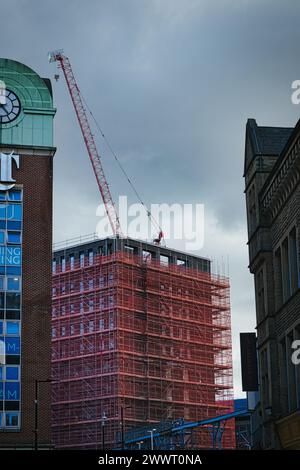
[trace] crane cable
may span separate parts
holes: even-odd
[[[161,234],[163,231],[161,227],[152,214],[142,199],[137,190],[120,161],[116,153],[113,149],[109,141],[103,131],[99,123],[92,112],[83,96],[81,92],[80,93],[83,101],[97,128],[107,147],[111,153],[118,165],[128,182],[137,198],[141,204],[144,208],[150,221]]]

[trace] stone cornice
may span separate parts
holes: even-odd
[[[56,151],[56,147],[41,147],[21,146],[15,145],[17,146],[13,146],[2,144],[0,144],[0,151],[4,152],[5,153],[10,153],[12,152],[17,153],[22,156],[39,156],[37,157],[43,156],[47,157],[48,156],[52,156],[54,155]]]
[[[281,209],[300,181],[300,138],[298,137],[280,163],[269,183],[260,196],[262,211],[265,212],[270,212],[273,219],[277,216]]]

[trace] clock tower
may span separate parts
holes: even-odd
[[[55,151],[53,144],[53,119],[55,114],[50,80],[42,78],[30,68],[16,61],[0,58],[0,448],[49,448],[51,444],[51,386],[50,382],[51,374],[50,362],[51,358],[51,283],[53,158]]]

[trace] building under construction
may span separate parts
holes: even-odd
[[[124,447],[124,434],[131,429],[176,420],[195,421],[233,412],[232,361],[229,286],[228,279],[211,274],[210,260],[149,243],[126,238],[113,237],[100,240],[95,238],[75,241],[54,251],[53,266],[52,356],[53,378],[53,441],[56,448],[93,449]],[[212,445],[208,429],[199,428],[193,445],[198,448],[208,448]],[[235,447],[234,424],[231,419],[227,424],[222,441],[223,448]]]

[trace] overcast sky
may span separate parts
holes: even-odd
[[[62,48],[71,60],[80,88],[119,157],[146,203],[201,203],[205,205],[205,244],[199,254],[215,259],[215,269],[229,258],[231,285],[235,388],[236,396],[241,396],[239,357],[239,331],[253,331],[255,324],[253,280],[247,269],[248,262],[243,172],[245,123],[248,117],[256,118],[259,125],[295,126],[300,110],[300,106],[291,105],[291,81],[300,78],[299,29],[300,3],[295,0],[101,0],[77,1],[1,0],[1,31],[0,56],[23,62],[45,77],[53,78],[56,68],[47,62],[47,51]],[[57,113],[55,121],[55,144],[58,148],[55,158],[54,201],[54,239],[58,241],[75,236],[94,232],[97,224],[96,208],[100,198],[63,77],[53,85]],[[129,186],[100,140],[104,166],[114,198],[121,194],[127,194],[132,202],[136,201]],[[184,248],[183,242],[175,247]]]

